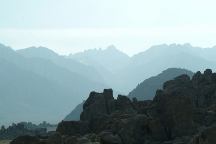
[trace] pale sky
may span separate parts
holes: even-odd
[[[0,0],[0,43],[12,46],[14,49],[18,49],[33,46],[45,46],[61,54],[68,54],[92,48],[104,48],[109,45],[114,44],[119,49],[130,55],[143,51],[151,46],[165,43],[169,44],[174,43],[190,43],[195,46],[210,47],[216,45],[216,8],[216,0]]]

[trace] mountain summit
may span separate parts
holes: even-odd
[[[54,58],[58,56],[58,54],[51,50],[45,47],[39,46],[41,47],[31,47],[19,50],[17,50],[18,53],[26,57],[35,58],[33,57],[38,58],[43,58],[50,59]]]
[[[114,72],[118,70],[127,65],[130,59],[130,57],[124,53],[118,50],[114,45],[110,45],[105,49],[92,49],[81,52],[75,54],[71,54],[70,57],[71,58],[79,61],[86,64],[95,66],[96,68],[101,67],[111,72]]]
[[[192,78],[193,72],[190,71],[185,69],[173,68],[169,68],[158,75],[156,76],[151,77],[145,80],[141,83],[133,90],[129,93],[129,97],[132,98],[137,98],[139,100],[152,100],[154,98],[155,94],[158,89],[162,89],[163,83],[169,80],[171,80],[178,76],[185,74],[186,74]]]

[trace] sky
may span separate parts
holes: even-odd
[[[177,43],[183,44],[190,43],[195,46],[208,47],[216,46],[216,19],[215,17],[216,11],[215,7],[216,1],[212,0],[0,0],[0,43],[11,46],[15,49],[19,49],[34,46],[45,46],[61,54],[66,54],[73,53],[93,48],[105,48],[110,45],[115,45],[117,48],[130,55],[146,50],[153,45]]]

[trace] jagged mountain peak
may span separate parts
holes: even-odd
[[[98,54],[96,55],[101,54],[108,54],[106,53],[118,54],[125,55],[123,56],[129,57],[129,56],[120,50],[114,45],[110,45],[104,49],[102,48],[97,48],[84,50],[83,52],[80,52],[73,54],[68,55],[72,57],[75,56],[77,56],[85,54],[89,54],[87,55],[89,56],[93,55]]]
[[[129,63],[130,57],[126,54],[117,49],[114,45],[110,45],[105,49],[100,49],[102,48],[97,49],[93,49],[85,50],[85,51],[73,54],[72,53],[69,57],[83,63],[88,65],[92,65],[98,67],[98,65],[100,70],[102,68],[100,67],[109,71],[114,72],[119,69],[123,67]],[[113,65],[114,62],[117,65]]]

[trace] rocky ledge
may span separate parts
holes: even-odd
[[[212,73],[211,69],[207,69],[204,73],[198,72],[190,79],[190,77],[186,75],[182,75],[164,83],[162,90],[157,90],[155,97],[152,101],[138,101],[134,99],[131,101],[128,97],[120,95],[114,100],[112,89],[105,89],[103,93],[91,92],[83,107],[83,111],[80,117],[80,121],[71,121],[69,122],[63,121],[59,123],[56,133],[46,138],[25,136],[19,137],[12,141],[11,144],[216,144],[216,73]]]

